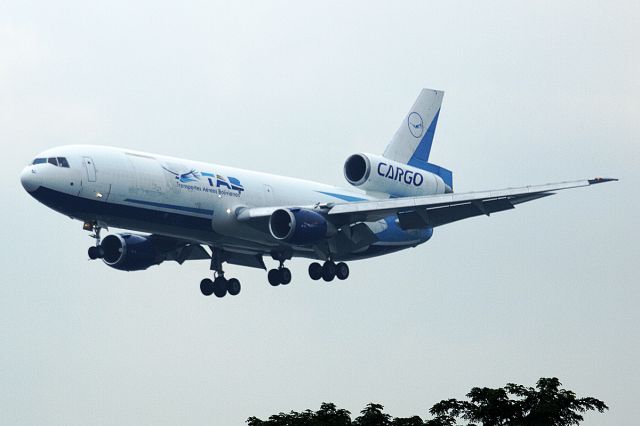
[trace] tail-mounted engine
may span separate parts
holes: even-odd
[[[344,165],[344,174],[347,181],[352,185],[370,192],[377,192],[399,197],[429,195],[440,194],[451,191],[440,176],[427,171],[393,161],[381,156],[362,153],[349,156]]]

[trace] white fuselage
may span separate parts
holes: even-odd
[[[236,216],[239,209],[277,206],[310,207],[320,203],[340,203],[374,199],[371,195],[357,190],[341,188],[310,181],[262,173],[219,165],[105,146],[72,145],[50,149],[38,155],[37,159],[66,158],[69,167],[62,167],[39,160],[24,169],[21,178],[24,186],[33,196],[46,205],[68,216],[86,222],[95,222],[102,225],[164,235],[249,253],[266,253],[282,244],[269,235],[264,229],[238,222]],[[396,227],[393,219],[367,224],[379,238],[374,244],[379,247],[371,252],[352,253],[354,258],[372,256],[425,242],[431,235],[431,231],[403,231]],[[295,256],[318,257],[311,248],[293,247]]]

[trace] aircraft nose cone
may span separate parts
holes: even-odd
[[[31,192],[35,191],[40,186],[41,182],[41,178],[37,171],[34,167],[29,166],[29,167],[24,168],[20,176],[20,178],[22,185],[26,191]]]

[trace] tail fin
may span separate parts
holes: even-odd
[[[428,171],[440,176],[449,187],[453,188],[451,171],[435,165],[428,162],[430,152],[444,95],[443,91],[428,89],[423,89],[409,112],[406,116],[382,155],[389,159]]]

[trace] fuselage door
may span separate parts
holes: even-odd
[[[80,195],[92,199],[99,201],[107,201],[111,190],[111,184],[104,182],[97,182],[97,175],[95,165],[92,157],[82,157],[84,169],[86,173],[85,178],[82,178]],[[105,178],[102,176],[101,180]]]
[[[95,166],[91,157],[83,157],[83,165],[85,169],[87,177],[88,182],[96,182],[96,171]]]

